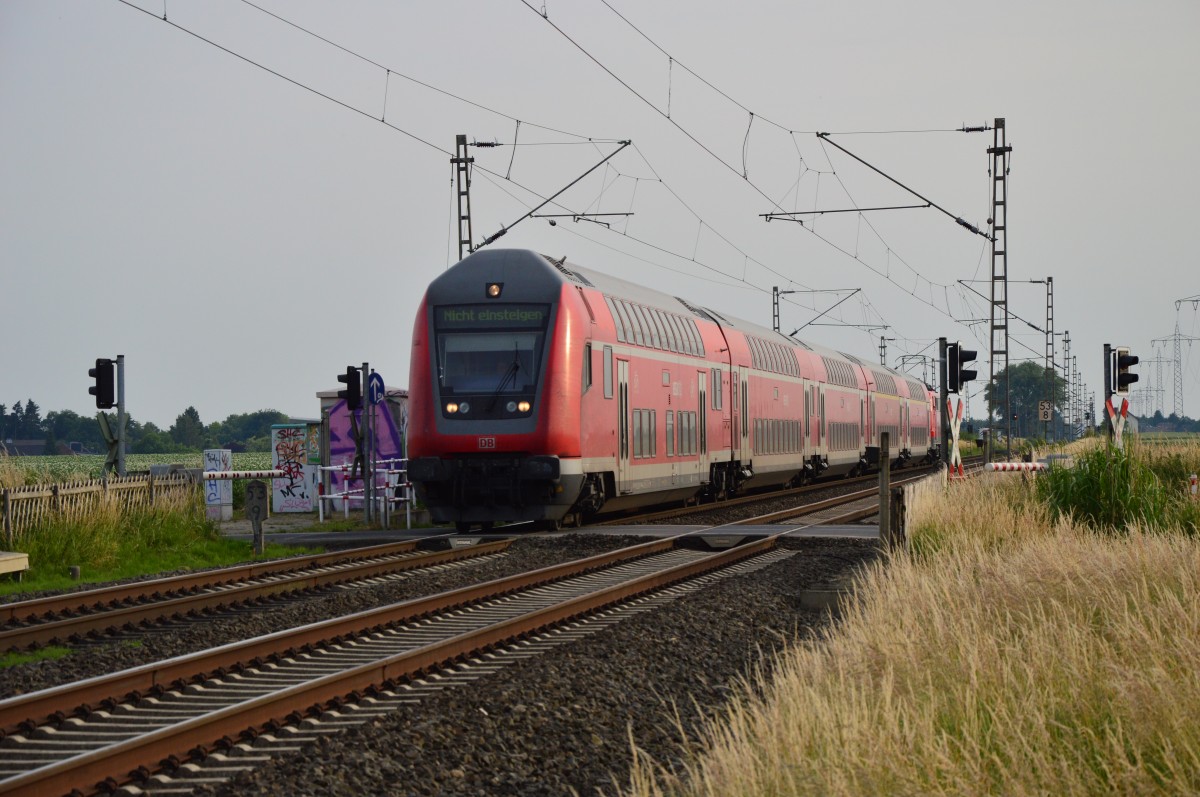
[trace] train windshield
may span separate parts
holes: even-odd
[[[549,310],[548,305],[476,305],[435,308],[435,322],[439,383],[443,396],[531,394],[536,389]]]

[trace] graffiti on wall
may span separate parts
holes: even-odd
[[[362,413],[373,409],[375,413],[374,447],[377,460],[402,459],[405,455],[405,438],[407,427],[407,402],[386,401],[375,407],[368,407],[355,413],[361,430]],[[331,466],[351,465],[354,460],[356,448],[351,432],[350,413],[343,399],[329,407],[329,462]],[[346,489],[342,473],[334,469],[330,475],[330,493],[338,493]],[[350,480],[349,489],[362,489],[361,479]]]
[[[226,520],[232,518],[232,482],[227,480],[210,480],[205,480],[205,492],[206,518],[217,520]],[[203,471],[232,471],[232,451],[227,449],[208,449],[203,452]]]
[[[273,480],[272,510],[276,512],[306,512],[315,510],[317,465],[310,464],[310,440],[313,436],[309,424],[279,425],[272,427],[272,453],[273,467],[283,472],[283,476]],[[319,439],[319,427],[317,427],[316,438]]]

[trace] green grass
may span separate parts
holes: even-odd
[[[12,651],[0,655],[0,670],[23,664],[45,660],[55,660],[63,658],[72,652],[69,648],[58,646],[48,646],[29,652],[16,652]]]
[[[1149,529],[1176,527],[1195,534],[1200,520],[1200,502],[1189,500],[1186,493],[1187,474],[1195,472],[1200,462],[1200,446],[1165,448],[1148,448],[1132,441],[1122,450],[1104,444],[1075,455],[1073,467],[1054,467],[1036,480],[1037,494],[1055,518],[1065,517],[1099,531],[1109,533],[1123,533],[1131,526],[1140,524]]]
[[[71,588],[81,583],[70,579],[69,567],[80,566],[82,582],[106,582],[165,572],[210,568],[255,560],[251,543],[223,538],[214,524],[206,519],[198,496],[183,503],[121,513],[114,508],[96,510],[84,521],[75,523],[51,522],[19,534],[13,549],[30,555],[30,568],[22,582],[0,585],[0,594]],[[302,550],[276,545],[268,545],[263,559],[317,552],[314,547]]]

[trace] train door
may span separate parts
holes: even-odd
[[[823,384],[817,388],[819,402],[817,422],[817,442],[819,447],[828,446],[827,435],[826,418],[825,397],[826,389]],[[828,448],[825,453],[828,455]]]
[[[707,442],[707,391],[708,371],[702,370],[697,373],[698,381],[698,412],[697,445],[700,482],[706,485],[709,481],[709,456]]]
[[[738,371],[735,367],[729,371],[729,412],[731,460],[738,461],[742,460],[742,438],[740,430],[740,415],[739,400]]]
[[[741,415],[740,428],[741,449],[747,460],[752,458],[752,452],[750,447],[749,434],[748,384],[748,379],[744,374],[741,378],[740,409]]]
[[[618,409],[619,414],[618,423],[618,442],[616,484],[618,494],[624,494],[631,491],[629,467],[630,463],[630,416],[628,378],[629,361],[622,359],[617,359]]]

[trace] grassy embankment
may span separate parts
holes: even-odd
[[[1200,471],[1200,443],[1140,447],[1132,456],[1111,456],[1102,446],[1077,455],[1077,466],[1034,479],[1002,473],[957,485],[925,508],[912,531],[913,550],[864,572],[854,602],[826,638],[796,647],[780,658],[769,682],[753,684],[716,719],[702,744],[685,751],[683,767],[670,775],[658,763],[638,759],[627,795],[1063,794],[1192,794],[1200,792],[1200,702],[1200,540],[1196,534],[1200,507],[1183,496],[1186,474]]]
[[[113,503],[102,504],[81,521],[69,522],[51,520],[35,528],[21,530],[13,541],[12,550],[29,554],[30,568],[21,583],[0,581],[0,594],[69,588],[79,583],[70,578],[68,568],[79,565],[84,582],[103,582],[178,570],[190,570],[227,565],[254,559],[250,543],[223,538],[214,524],[206,519],[201,496],[197,490],[191,497],[173,502],[160,500],[153,508],[123,512]],[[0,457],[0,487],[12,487],[27,483],[27,472],[9,460]],[[266,552],[266,558],[298,554],[298,549],[269,545]]]

